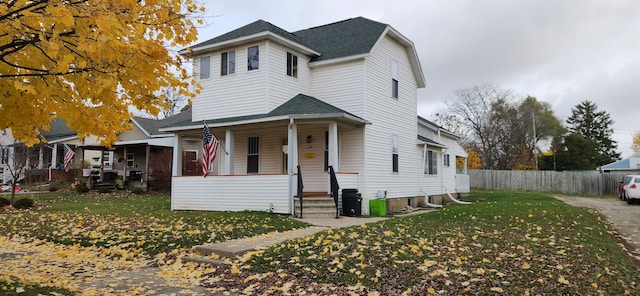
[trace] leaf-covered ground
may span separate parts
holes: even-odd
[[[0,294],[36,295],[40,293],[96,295],[120,294],[157,295],[167,291],[164,287],[173,287],[178,294],[199,294],[204,286],[212,291],[252,295],[430,295],[497,294],[508,295],[640,295],[640,269],[616,241],[610,227],[599,215],[566,205],[539,193],[473,192],[473,205],[450,205],[437,211],[348,228],[328,230],[315,235],[287,242],[231,260],[220,266],[188,264],[176,259],[188,252],[192,245],[297,228],[305,225],[286,217],[256,212],[225,213],[170,212],[168,197],[132,197],[98,195],[78,196],[45,195],[36,197],[43,209],[23,212],[0,212]],[[130,279],[141,276],[136,283]]]
[[[244,294],[316,293],[402,295],[444,294],[448,295],[481,294],[528,295],[619,295],[640,293],[640,270],[614,239],[610,227],[597,215],[584,210],[571,207],[538,193],[476,192],[474,205],[449,206],[439,211],[350,228],[331,230],[309,237],[281,244],[236,263],[237,268],[221,269],[210,275],[209,283],[213,288],[225,284],[225,289]]]

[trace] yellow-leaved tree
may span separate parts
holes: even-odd
[[[0,130],[10,128],[14,136],[29,146],[39,142],[39,128],[49,131],[51,121],[57,117],[63,118],[71,130],[77,130],[80,138],[93,134],[106,144],[114,143],[117,134],[130,128],[130,106],[154,115],[166,105],[161,90],[168,87],[178,89],[180,94],[192,98],[199,89],[182,65],[186,60],[170,51],[166,47],[183,47],[196,40],[196,25],[191,19],[205,10],[194,0],[91,0],[81,1],[41,0],[0,1]]]

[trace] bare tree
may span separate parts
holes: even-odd
[[[164,102],[169,106],[165,109],[162,109],[157,115],[153,116],[156,119],[162,119],[179,113],[183,108],[189,104],[188,98],[183,95],[173,88],[169,87],[163,89],[162,94]]]
[[[469,132],[472,141],[478,144],[482,154],[482,162],[483,168],[496,168],[498,164],[499,145],[505,136],[505,129],[507,126],[507,118],[496,112],[497,109],[509,107],[513,99],[512,91],[500,89],[492,84],[482,84],[466,88],[462,88],[454,91],[454,96],[445,102],[448,108],[449,116],[456,116],[462,127],[466,128]]]
[[[10,181],[11,188],[10,205],[13,207],[15,199],[15,194],[17,186],[20,180],[24,177],[24,173],[27,168],[28,164],[28,160],[35,151],[21,143],[17,143],[17,144],[2,146],[3,150],[7,151],[8,149],[9,153],[5,156],[6,162],[4,168],[4,173],[8,172]]]

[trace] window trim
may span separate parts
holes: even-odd
[[[231,51],[222,52],[220,55],[220,76],[227,76],[233,74],[235,74],[235,70],[236,58],[235,50],[229,50]],[[229,58],[231,55],[232,59]]]
[[[260,170],[260,137],[258,136],[251,136],[247,138],[247,166],[246,168],[247,174],[258,174]],[[251,170],[250,172],[250,161],[254,156],[256,159],[256,165],[255,171]],[[252,139],[255,139],[255,152],[252,152],[252,142],[251,144]]]
[[[398,69],[398,62],[394,60],[391,60],[391,66],[390,64],[391,72],[390,74],[391,78],[391,97],[397,99],[399,98],[399,90]]]
[[[446,167],[450,167],[450,154],[446,153],[444,153],[443,156],[443,166]]]
[[[438,152],[434,150],[427,149],[425,156],[424,163],[424,169],[423,174],[426,175],[433,176],[437,176],[438,174]]]
[[[294,77],[292,78],[297,78],[298,76],[298,56],[294,54],[291,52],[287,52],[287,61],[286,70],[287,76]]]
[[[198,75],[200,80],[206,80],[211,78],[211,56],[209,55],[205,55],[207,56],[201,56],[199,59],[199,73]],[[203,71],[203,64],[204,66],[203,59],[206,58],[207,60],[207,71]],[[206,73],[206,77],[203,77],[203,74]]]
[[[260,68],[260,57],[259,59],[260,53],[260,49],[259,45],[257,45],[253,46],[247,47],[247,71],[252,71],[261,69]],[[257,50],[256,57],[257,62],[257,66],[256,68],[252,68],[251,65],[251,60],[250,49],[253,49],[251,48],[256,48]]]
[[[392,173],[399,173],[399,152],[398,135],[396,134],[392,134],[391,137],[391,144],[392,164]]]

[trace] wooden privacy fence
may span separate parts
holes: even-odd
[[[538,171],[484,170],[469,170],[471,188],[476,189],[523,191],[550,192],[572,195],[591,195],[618,194],[618,185],[625,174],[617,173],[612,173],[572,172]]]

